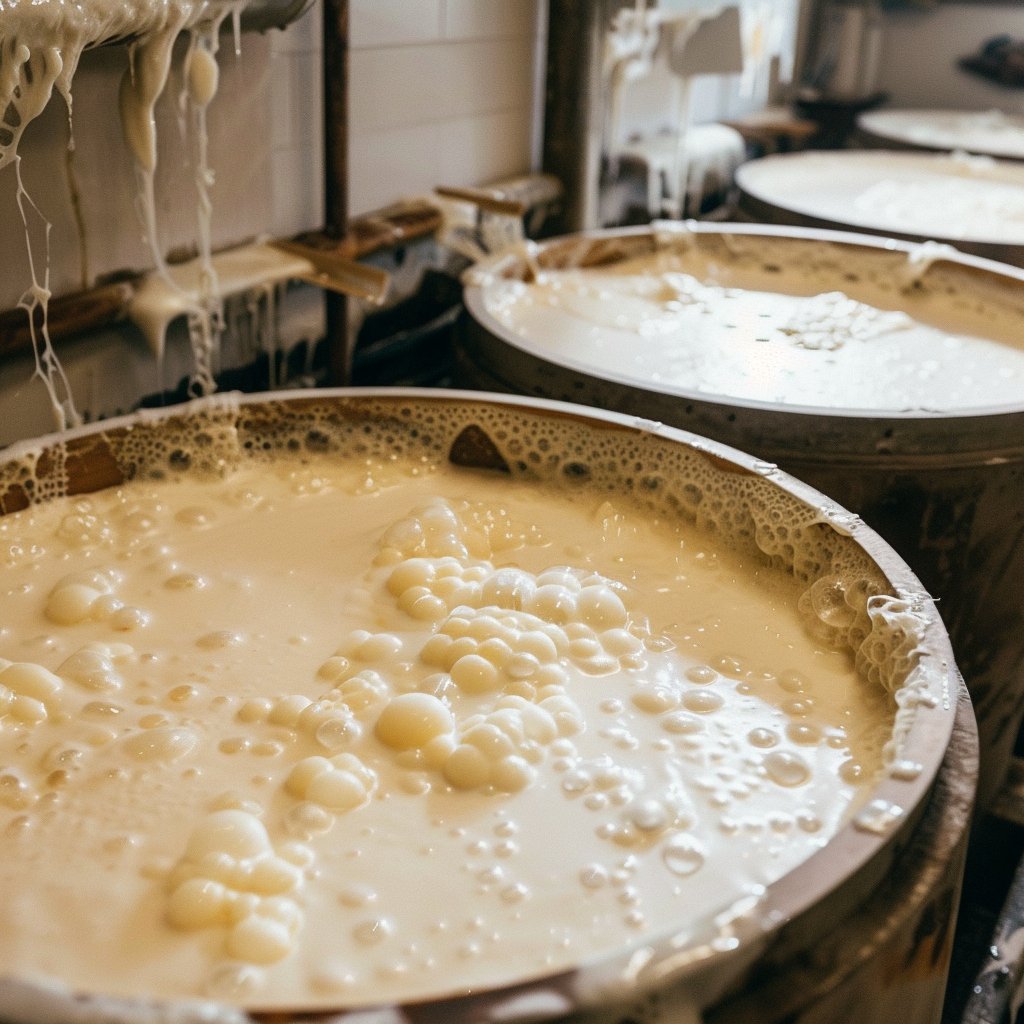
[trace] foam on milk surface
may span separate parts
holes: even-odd
[[[848,655],[824,649],[805,632],[794,581],[742,560],[690,527],[659,523],[629,502],[590,491],[558,497],[535,486],[421,463],[395,467],[285,464],[237,472],[218,483],[137,484],[0,518],[6,584],[0,608],[0,959],[8,971],[113,993],[215,996],[252,1005],[364,1002],[432,995],[544,973],[754,894],[818,849],[855,808],[880,769],[895,710],[889,695],[855,676]]]
[[[487,283],[485,307],[506,328],[557,359],[659,386],[760,401],[806,406],[913,411],[941,411],[1019,403],[1024,397],[1024,352],[1014,340],[1020,331],[1005,317],[993,324],[980,317],[965,331],[966,299],[904,301],[920,319],[892,307],[893,297],[860,285],[853,296],[836,288],[836,274],[817,276],[786,265],[770,265],[771,274],[746,272],[679,252],[667,251],[598,268],[541,271],[535,281],[498,280]],[[849,280],[859,279],[851,256]],[[912,285],[913,267],[908,264],[905,284]]]

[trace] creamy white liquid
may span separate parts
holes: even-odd
[[[937,240],[1016,245],[1024,244],[1024,167],[1019,163],[960,153],[950,155],[872,151],[794,153],[749,162],[736,171],[739,187],[763,202],[836,224]]]
[[[1024,188],[1017,184],[924,174],[917,181],[885,177],[854,197],[854,212],[872,223],[882,223],[896,231],[931,237],[966,239],[979,236],[997,241],[1018,242],[1024,233]]]
[[[924,323],[892,307],[894,296],[860,284],[857,300],[836,289],[814,293],[823,280],[783,265],[758,276],[668,250],[595,270],[542,271],[535,282],[496,280],[485,285],[486,311],[542,354],[585,370],[607,373],[656,386],[789,405],[905,411],[928,411],[997,406],[1024,401],[1024,349],[1019,346],[1019,325],[1008,315],[976,318],[983,325],[978,334],[964,332],[965,302],[957,298],[907,302],[928,319]],[[916,269],[908,262],[905,280],[909,283]]]
[[[876,779],[893,722],[892,698],[856,677],[849,656],[822,649],[803,628],[795,582],[713,545],[708,537],[593,491],[561,496],[525,483],[421,463],[403,465],[290,464],[240,471],[219,483],[138,484],[1,518],[0,671],[0,963],[5,974],[58,979],[78,989],[169,997],[207,995],[255,1006],[367,1003],[431,996],[543,974],[671,925],[684,925],[758,892],[824,845]]]
[[[861,115],[858,122],[861,127],[877,135],[935,149],[959,150],[971,153],[1024,159],[1024,118],[993,109],[981,112],[920,110],[888,110],[871,112]]]

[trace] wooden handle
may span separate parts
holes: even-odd
[[[438,207],[424,200],[412,200],[395,204],[350,222],[347,233],[341,240],[322,231],[310,232],[279,242],[279,247],[309,260],[317,270],[305,280],[323,287],[381,302],[387,289],[387,275],[382,271],[354,263],[355,259],[381,249],[400,245],[432,233],[441,227],[443,218]],[[126,318],[134,290],[133,281],[123,281],[51,299],[48,313],[48,327],[51,341],[62,341],[81,333],[111,325]],[[17,308],[0,313],[0,357],[30,348],[31,342],[28,315],[24,309]],[[38,335],[42,325],[42,310],[36,309],[34,321]]]
[[[307,260],[314,268],[313,273],[300,275],[302,279],[329,290],[364,299],[379,305],[384,301],[390,282],[390,275],[381,269],[357,262],[335,249],[331,250],[295,240],[273,240],[269,244],[279,249]]]
[[[507,198],[498,190],[439,186],[434,189],[436,194],[443,197],[472,203],[482,210],[503,215],[521,217],[526,212],[527,206],[521,201]]]

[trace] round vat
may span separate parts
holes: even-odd
[[[863,517],[903,555],[938,602],[977,714],[983,762],[979,801],[987,805],[1003,780],[1024,712],[1024,615],[1017,583],[1024,569],[1024,403],[940,413],[812,407],[691,390],[593,366],[584,358],[555,355],[550,346],[516,334],[489,312],[484,288],[471,282],[466,289],[467,316],[459,343],[463,382],[483,388],[575,401],[683,427],[750,452],[808,482]],[[962,293],[966,308],[976,303],[1024,320],[1024,275],[1019,270],[946,251],[937,261],[917,264],[921,276],[907,279],[908,260],[923,251],[903,242],[807,229],[693,224],[687,243],[702,261],[714,263],[724,275],[732,265],[742,268],[770,292],[779,267],[805,268],[823,282],[822,291],[853,291],[851,262],[865,281],[890,288],[887,309],[914,308],[904,297]],[[541,267],[604,266],[657,251],[661,241],[650,228],[570,237],[541,244],[535,259]],[[481,275],[530,275],[526,262],[517,256],[482,267]],[[665,244],[681,244],[677,232]]]
[[[704,1020],[767,1022],[835,1020],[931,1022],[939,1021],[976,775],[976,736],[966,696],[936,607],[901,558],[869,527],[811,488],[750,456],[670,427],[553,402],[463,393],[380,390],[226,397],[107,422],[9,449],[1,466],[0,508],[8,514],[59,493],[81,496],[137,479],[201,470],[223,473],[266,460],[275,451],[365,455],[401,449],[482,473],[550,480],[552,486],[638,492],[653,513],[677,515],[728,536],[748,557],[770,562],[811,590],[837,564],[860,565],[858,578],[876,580],[876,605],[905,615],[898,630],[843,633],[871,663],[891,667],[899,697],[899,750],[857,811],[820,850],[763,890],[759,897],[726,906],[709,919],[680,921],[558,973],[467,992],[457,982],[424,1002],[393,1006],[383,983],[376,1009],[327,1006],[261,1009],[204,1002],[147,1002],[143,997],[113,999],[20,977],[0,977],[0,1016],[12,1022],[136,1021],[275,1022],[322,1020],[403,1024],[535,1021],[580,1012],[592,1022],[704,1013]],[[766,508],[793,522],[794,553],[771,547]],[[810,538],[821,559],[798,560]],[[730,510],[720,521],[712,506]]]
[[[886,109],[866,112],[858,116],[857,127],[878,145],[890,148],[907,148],[949,152],[958,151],[1007,159],[1024,160],[1024,119],[996,110],[971,112],[950,110],[918,110]]]
[[[907,152],[848,151],[777,155],[749,162],[737,170],[741,209],[756,220],[767,223],[854,230],[917,241],[932,240],[948,243],[967,253],[1024,267],[1024,168],[1019,163],[994,161],[987,157],[949,156]]]

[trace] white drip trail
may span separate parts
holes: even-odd
[[[138,187],[136,206],[145,240],[158,275],[184,300],[196,365],[191,387],[202,395],[214,391],[213,360],[223,328],[222,303],[211,257],[209,189],[214,178],[207,159],[206,107],[216,92],[218,35],[223,19],[232,16],[236,53],[240,52],[240,14],[247,0],[125,0],[115,5],[105,0],[80,0],[72,5],[58,0],[0,0],[0,169],[12,162],[18,167],[17,146],[26,125],[44,109],[55,84],[71,108],[71,80],[82,51],[89,45],[131,37],[129,69],[122,82],[119,99],[122,127],[137,167]],[[202,270],[198,297],[185,293],[170,275],[158,241],[154,193],[157,154],[154,106],[165,87],[175,38],[183,28],[193,31],[186,71],[188,102],[193,111],[197,141],[198,239]],[[46,316],[49,297],[49,226],[23,187],[18,169],[18,202],[26,233],[33,283],[19,304],[32,315],[38,306],[44,315],[40,338],[31,323],[37,374],[47,386],[58,427],[79,423],[66,378],[51,346]],[[46,224],[47,268],[41,285],[34,265],[25,200]],[[162,358],[158,352],[158,375],[162,375]]]
[[[49,287],[50,259],[50,233],[52,225],[43,216],[23,186],[21,174],[21,156],[15,154],[14,161],[17,188],[16,195],[19,211],[23,224],[32,285],[21,297],[17,307],[25,309],[28,315],[31,340],[35,359],[35,376],[41,380],[47,390],[57,430],[80,425],[82,421],[74,405],[69,382],[51,344],[48,326],[48,305],[51,294]],[[36,269],[25,202],[44,224],[45,240],[45,269],[41,285]],[[42,310],[42,325],[37,336],[34,313],[37,307]]]
[[[226,7],[218,17],[191,32],[190,44],[185,59],[186,86],[179,100],[179,124],[187,137],[185,111],[192,112],[197,141],[196,182],[197,192],[198,245],[202,267],[198,297],[189,296],[174,280],[169,271],[158,240],[154,187],[156,144],[152,108],[165,86],[176,30],[164,33],[154,40],[155,52],[143,56],[139,71],[144,75],[156,67],[160,72],[149,81],[136,80],[136,50],[132,55],[129,73],[123,86],[123,93],[140,93],[140,110],[134,112],[121,100],[125,134],[135,157],[139,185],[137,208],[143,230],[157,273],[174,292],[186,300],[188,332],[194,361],[190,390],[196,395],[206,395],[216,390],[213,374],[213,359],[224,325],[222,304],[216,275],[211,258],[211,225],[212,204],[208,193],[214,179],[207,155],[206,107],[216,90],[217,76],[215,56],[220,23],[231,10]],[[132,138],[142,122],[152,137]],[[198,76],[193,74],[197,62],[206,66]],[[162,365],[157,369],[162,378]]]
[[[209,194],[216,178],[208,158],[207,108],[216,94],[219,83],[218,53],[220,29],[225,18],[232,17],[236,58],[240,53],[240,16],[246,0],[236,0],[216,10],[214,16],[190,30],[190,41],[184,64],[184,86],[178,102],[181,114],[190,113],[196,142],[195,182],[197,195],[197,223],[200,270],[197,300],[188,313],[188,327],[195,368],[189,387],[195,395],[206,395],[216,390],[213,362],[225,327],[223,300],[216,271],[212,259],[212,202]]]
[[[191,387],[195,394],[211,394],[216,388],[213,376],[213,356],[224,328],[223,305],[217,275],[212,262],[212,206],[210,190],[214,183],[214,173],[208,162],[208,134],[206,116],[207,107],[216,91],[218,74],[216,59],[219,30],[223,15],[201,31],[193,30],[185,65],[187,88],[187,103],[192,115],[196,142],[195,182],[197,195],[197,223],[200,266],[198,299],[197,306],[188,313],[188,325],[195,366]]]

